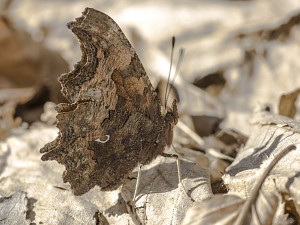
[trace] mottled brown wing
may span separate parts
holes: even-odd
[[[82,53],[81,61],[76,64],[73,71],[62,75],[59,80],[62,85],[62,92],[71,104],[59,104],[56,108],[58,112],[57,119],[57,125],[59,129],[58,137],[52,142],[41,148],[42,160],[55,160],[67,167],[63,177],[65,182],[69,182],[75,195],[84,194],[96,185],[100,186],[102,190],[112,190],[118,188],[131,171],[140,163],[147,164],[164,150],[165,145],[170,145],[172,134],[172,128],[178,118],[176,104],[172,104],[174,108],[162,116],[160,102],[135,51],[119,27],[110,17],[103,13],[87,7],[82,16],[67,25],[76,35],[80,41]]]

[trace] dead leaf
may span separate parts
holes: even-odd
[[[241,149],[235,160],[227,169],[226,173],[223,177],[224,182],[228,189],[230,194],[235,194],[244,198],[249,196],[253,188],[253,184],[257,181],[265,169],[269,162],[272,162],[273,158],[284,149],[294,145],[299,149],[300,125],[297,121],[282,116],[278,116],[265,112],[255,113],[252,120],[253,124],[252,133],[247,143],[243,149]],[[298,175],[300,171],[300,157],[299,152],[297,149],[296,151],[292,151],[280,160],[269,174],[261,188],[264,193],[273,193],[277,192],[286,194],[286,198],[293,199],[293,203],[296,207],[297,212],[293,212],[299,215],[299,199],[298,192],[293,191],[297,189]]]
[[[19,191],[11,195],[6,197],[0,196],[0,223],[3,225],[15,224],[22,225],[28,225],[30,222],[26,217],[27,208],[28,200],[26,193],[21,191]]]
[[[0,142],[0,187],[2,196],[9,196],[13,194],[18,190],[26,191],[28,196],[38,201],[34,205],[35,219],[31,222],[36,223],[42,222],[47,225],[66,224],[94,224],[97,212],[103,213],[109,224],[126,224],[133,225],[132,221],[126,209],[126,205],[123,199],[131,200],[135,188],[137,171],[135,171],[131,174],[127,184],[120,190],[109,192],[101,192],[99,188],[94,188],[89,192],[79,197],[72,194],[69,184],[65,184],[61,177],[64,167],[56,162],[41,162],[40,157],[39,148],[49,141],[54,139],[57,134],[57,129],[49,126],[34,124],[27,130],[19,128],[17,133],[8,137],[5,142]],[[148,224],[168,224],[172,222],[179,225],[184,216],[185,210],[192,205],[190,198],[186,195],[182,188],[178,183],[178,177],[175,159],[169,158],[159,157],[152,163],[142,168],[140,185],[137,198],[136,209],[140,218],[147,218]],[[210,178],[207,171],[193,163],[187,162],[181,162],[182,181],[186,190],[194,199],[199,200],[212,196],[210,184]],[[159,213],[163,210],[166,213]]]
[[[93,189],[87,194],[81,197],[74,196],[70,190],[70,186],[62,181],[61,174],[64,169],[62,166],[54,162],[45,163],[40,160],[39,148],[57,135],[57,130],[48,126],[42,126],[35,124],[28,130],[20,128],[4,142],[0,142],[0,154],[1,158],[0,165],[0,197],[7,197],[19,191],[26,191],[28,197],[37,200],[32,209],[35,214],[35,218],[30,222],[38,224],[41,222],[48,225],[65,224],[78,224],[82,225],[89,224],[94,224],[98,217],[97,212],[102,213],[108,220],[110,224],[126,224],[130,218],[126,212],[125,205],[120,204],[118,191],[102,194],[98,188]],[[105,213],[104,211],[110,207],[114,208],[115,216],[109,216],[109,210]],[[23,218],[19,216],[14,219]]]
[[[206,199],[196,204],[188,210],[184,219],[181,225],[205,225],[209,224],[228,225],[236,224],[269,225],[287,225],[291,223],[288,221],[287,216],[284,212],[284,204],[281,197],[278,193],[274,194],[274,193],[269,194],[260,192],[260,194],[251,208],[246,214],[246,219],[241,223],[236,221],[241,212],[242,207],[246,202],[245,200],[235,195],[216,195],[212,198]]]
[[[140,184],[137,193],[137,200],[135,205],[139,218],[148,225],[163,224],[180,224],[183,218],[185,210],[192,205],[191,199],[184,191],[178,180],[178,173],[174,159],[159,157],[159,158],[149,165],[142,167]],[[210,185],[210,178],[206,170],[194,163],[181,161],[181,177],[184,188],[193,199],[198,200],[212,196],[212,193]],[[123,185],[121,194],[126,202],[132,200],[133,192],[135,189],[136,179],[133,179],[125,185]],[[138,176],[134,172],[133,177]]]
[[[34,41],[26,31],[19,29],[8,15],[0,15],[0,77],[1,83],[0,87],[5,89],[12,88],[33,88],[35,93],[32,98],[27,102],[20,104],[16,111],[16,116],[20,116],[25,121],[31,123],[38,120],[42,111],[43,104],[47,101],[52,101],[57,103],[66,101],[60,91],[60,85],[57,80],[58,76],[68,71],[68,64],[58,53],[47,48],[41,43]]]
[[[296,99],[297,101],[298,96],[300,93],[300,89],[296,89],[296,90],[291,92],[291,93],[281,95],[279,103],[279,114],[285,116],[292,118],[294,118],[294,117],[296,113],[297,109],[295,105]]]
[[[182,223],[182,225],[201,225],[214,224],[227,225],[231,225],[238,214],[238,208],[242,205],[244,201],[240,197],[232,195],[215,195],[214,197],[204,200],[198,203],[194,206],[188,210]]]
[[[249,197],[244,200],[237,196],[229,195],[217,195],[207,200],[205,200],[198,205],[193,207],[187,213],[183,224],[188,224],[192,225],[200,224],[219,224],[226,225],[232,224],[236,225],[245,224],[258,224],[256,225],[265,224],[279,224],[288,224],[287,215],[284,215],[284,211],[282,205],[284,205],[280,195],[276,192],[265,193],[262,188],[262,185],[269,174],[277,163],[292,150],[296,150],[296,146],[291,145],[278,153],[270,162],[259,176],[249,193]],[[233,200],[229,206],[225,203],[227,199]]]
[[[197,78],[194,80],[193,84],[198,87],[202,89],[203,89],[209,93],[214,96],[218,96],[222,90],[226,83],[226,80],[224,76],[224,71],[220,69],[220,70],[217,71],[213,73],[211,73],[203,77]]]

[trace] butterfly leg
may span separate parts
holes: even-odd
[[[140,219],[137,213],[135,203],[136,196],[137,194],[140,181],[141,173],[141,168],[143,165],[139,163],[138,166],[138,173],[136,183],[134,194],[132,200],[130,200],[126,202],[126,206],[127,210],[135,225],[143,225],[143,224]]]
[[[139,186],[141,174],[141,169],[143,165],[139,163],[138,168],[139,166],[138,171],[137,179],[135,189],[132,201],[135,202],[136,197]]]
[[[181,171],[180,160],[178,156],[179,155],[173,154],[162,153],[160,154],[164,157],[174,158],[176,159],[177,171],[178,177],[178,181],[183,190],[188,197],[189,197],[191,201],[195,202],[195,200],[190,196],[186,190],[184,185],[182,181]],[[173,148],[175,147],[172,144]]]

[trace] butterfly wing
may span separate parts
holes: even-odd
[[[119,27],[110,17],[103,13],[88,7],[75,22],[68,23],[68,27],[75,33],[79,40],[82,52],[82,58],[74,67],[74,71],[61,75],[59,80],[62,85],[62,92],[70,103],[57,105],[57,125],[59,129],[58,138],[41,149],[43,155],[41,160],[55,160],[65,165],[66,169],[63,176],[65,182],[69,182],[75,195],[80,195],[88,191],[96,185],[100,186],[102,190],[113,190],[120,186],[131,171],[137,166],[139,162],[143,164],[148,163],[160,153],[168,143],[168,138],[172,132],[172,121],[168,121],[161,113],[160,102],[135,51]],[[174,114],[174,121],[177,120],[178,114]]]

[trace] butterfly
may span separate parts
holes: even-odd
[[[178,121],[177,105],[175,100],[170,108],[164,110],[139,58],[134,49],[116,22],[107,15],[92,8],[86,8],[81,17],[67,25],[79,40],[82,53],[81,59],[70,73],[60,75],[59,81],[62,86],[62,92],[69,102],[56,105],[57,115],[57,126],[59,130],[57,138],[43,147],[40,151],[42,155],[42,160],[55,160],[66,167],[63,176],[63,182],[69,182],[75,195],[81,195],[87,192],[93,187],[98,186],[103,190],[107,191],[116,189],[124,183],[130,172],[139,164],[148,164],[164,151],[165,147],[172,145],[173,127]]]

